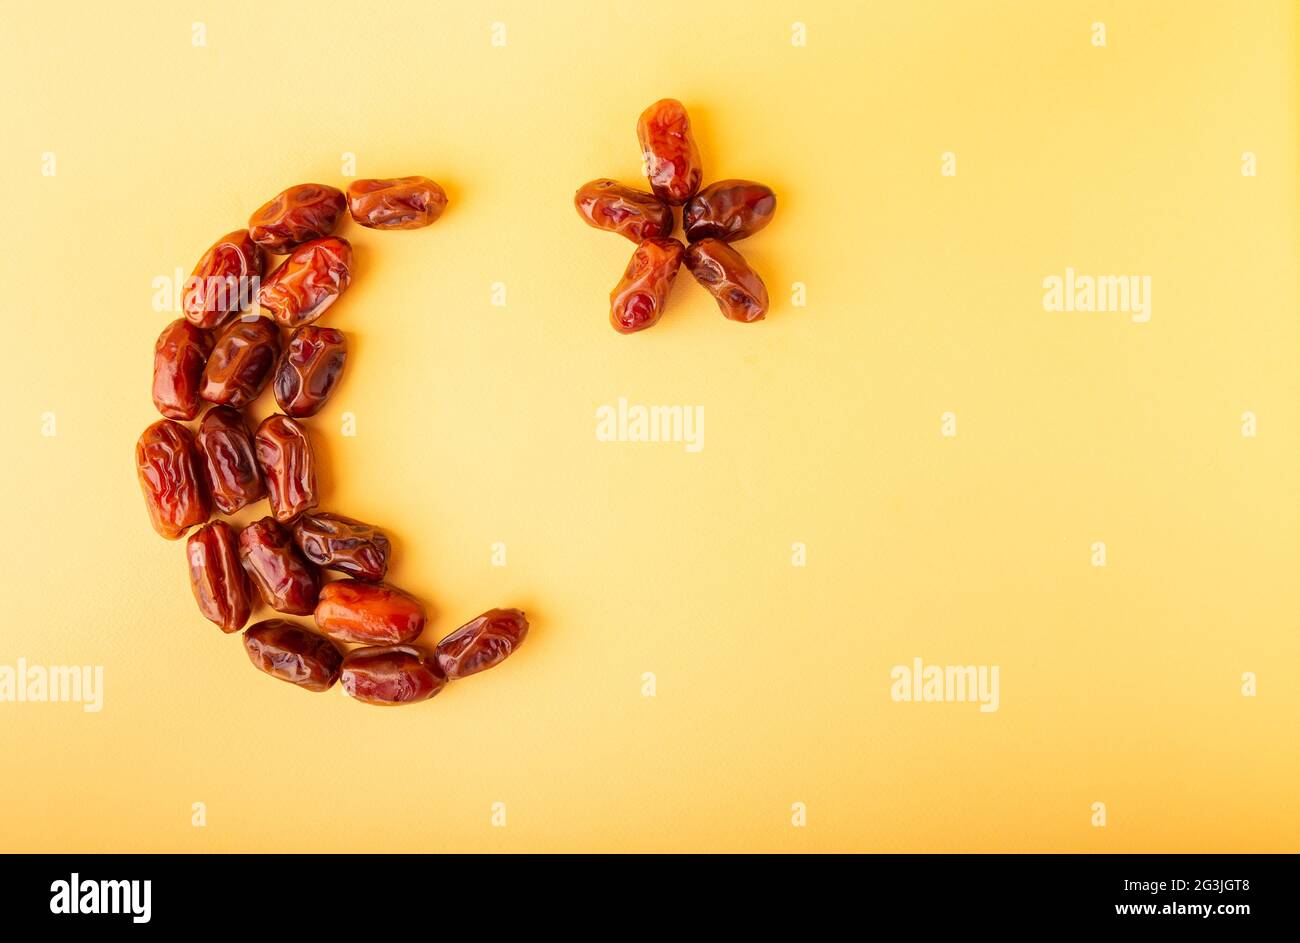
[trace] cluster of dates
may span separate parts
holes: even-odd
[[[244,649],[254,665],[266,673],[312,691],[325,691],[341,678],[345,693],[370,704],[393,705],[429,699],[450,681],[490,668],[508,656],[526,637],[529,622],[518,609],[492,609],[445,637],[431,653],[411,645],[425,628],[425,610],[413,596],[385,582],[391,543],[381,529],[341,515],[319,512],[315,460],[303,419],[319,412],[337,384],[348,354],[343,332],[314,324],[350,286],[352,245],[333,233],[346,209],[360,226],[383,230],[415,229],[432,224],[448,202],[440,185],[422,176],[352,182],[347,195],[332,186],[309,184],[293,186],[253,213],[247,228],[224,236],[203,255],[186,287],[183,317],[166,326],[154,347],[153,402],[164,418],[145,429],[136,445],[137,473],[152,523],[159,535],[175,541],[192,528],[186,547],[192,589],[202,615],[228,634],[241,630],[258,600],[279,613],[313,617],[319,633],[279,617],[256,623],[244,632]],[[270,382],[281,412],[265,418],[251,434],[240,410],[252,403]],[[237,532],[228,522],[208,519],[212,509],[228,516],[265,497],[272,513]],[[257,316],[240,284],[260,281]],[[288,255],[264,280],[264,253]],[[194,419],[208,405],[194,435],[182,422]],[[322,570],[342,572],[344,578],[325,583]],[[282,349],[281,328],[292,331]],[[364,646],[346,652],[338,642]]]
[[[776,203],[774,191],[762,184],[740,179],[723,180],[700,189],[702,178],[701,160],[684,106],[674,99],[663,99],[649,106],[638,119],[637,132],[652,193],[633,189],[610,179],[598,179],[581,186],[573,200],[580,216],[591,226],[622,235],[638,245],[623,276],[611,293],[610,321],[615,330],[626,335],[649,328],[661,319],[674,280],[683,261],[697,281],[714,297],[726,319],[748,323],[765,318],[769,299],[762,279],[730,244],[758,232],[772,219]],[[672,207],[683,206],[682,223],[689,247],[672,237],[675,222]]]

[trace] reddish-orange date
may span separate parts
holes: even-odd
[[[346,361],[347,345],[345,334],[337,329],[305,324],[294,331],[280,358],[275,375],[273,387],[276,400],[284,413],[295,418],[305,418],[315,414],[323,407],[341,375]]]
[[[206,361],[213,345],[213,337],[182,317],[170,323],[159,336],[155,345],[152,393],[153,403],[164,417],[179,420],[192,420],[198,413],[201,403],[199,389]]]
[[[192,592],[203,616],[227,633],[233,633],[244,627],[251,612],[249,587],[238,553],[235,534],[226,522],[214,521],[199,528],[187,539],[187,554]]]
[[[776,206],[776,198],[772,190],[764,185],[746,180],[732,179],[713,183],[698,192],[686,205],[683,211],[683,226],[688,240],[692,242],[706,238],[715,238],[730,242],[749,237],[763,228],[772,220]]]
[[[218,511],[228,515],[253,502],[261,499],[265,494],[265,489],[256,460],[252,437],[240,413],[232,407],[218,405],[208,409],[198,427],[197,442],[205,483],[212,502]]]
[[[316,606],[321,587],[321,575],[316,567],[301,556],[289,533],[270,516],[248,525],[239,535],[238,548],[242,564],[251,582],[266,605],[279,612],[300,615],[312,614]]]
[[[702,175],[701,158],[693,136],[685,107],[676,99],[663,99],[649,106],[638,119],[637,131],[646,175],[656,196],[672,205],[681,205],[693,196],[700,186]]]
[[[446,194],[440,185],[426,177],[416,175],[399,178],[355,180],[348,187],[348,208],[353,219],[363,227],[385,230],[407,230],[420,228],[430,225],[440,217],[448,202]]]
[[[425,628],[425,614],[422,605],[410,594],[384,583],[370,583],[349,579],[325,583],[314,613],[316,624],[324,634],[338,641],[371,645],[396,645],[414,641]]]
[[[280,338],[276,325],[267,317],[249,319],[239,318],[225,328],[216,340],[205,366],[200,396],[210,402],[242,408],[255,400],[269,380],[279,354]]]
[[[153,527],[161,536],[172,540],[177,539],[191,527],[204,523],[209,515],[208,498],[200,476],[194,442],[188,429],[173,420],[162,419],[147,427],[138,439],[135,450],[138,478]]]
[[[342,572],[354,578],[368,582],[376,582],[382,580],[387,570],[391,549],[390,541],[384,532],[375,526],[340,515],[326,513],[304,514],[293,526],[294,538],[306,558],[317,565]]]
[[[669,205],[654,195],[625,186],[610,179],[598,179],[585,184],[575,193],[574,205],[582,219],[593,227],[621,235],[636,243],[652,238],[663,238],[671,235],[674,224],[672,210]]]
[[[233,313],[240,312],[251,305],[256,282],[263,272],[264,259],[261,248],[252,240],[248,230],[238,230],[224,236],[211,246],[200,259],[185,286],[183,301],[184,316],[198,328],[209,329],[219,326]]]
[[[447,684],[447,679],[433,656],[411,646],[389,646],[357,649],[345,655],[341,672],[343,689],[347,695],[365,703],[383,706],[394,706],[426,700],[437,694]]]
[[[335,228],[347,202],[342,192],[331,186],[316,184],[300,184],[287,189],[265,204],[252,214],[249,221],[249,232],[252,240],[267,251],[283,255],[303,243],[329,235]]]
[[[265,482],[273,516],[281,523],[289,522],[302,513],[316,506],[318,498],[314,455],[306,429],[292,418],[275,413],[260,424],[255,434],[255,451]]]
[[[522,644],[528,633],[529,624],[523,612],[517,609],[492,609],[456,630],[441,641],[436,650],[437,660],[448,680],[460,679],[492,667],[501,662]]]
[[[625,335],[652,327],[661,318],[685,250],[677,239],[650,239],[639,244],[634,252],[622,278],[611,292],[610,321],[615,330]]]
[[[764,283],[738,252],[719,239],[707,238],[691,244],[685,255],[685,264],[696,279],[715,299],[723,315],[732,321],[752,322],[764,319],[768,308],[768,296]]]
[[[337,237],[327,237],[302,243],[260,284],[259,303],[281,326],[292,328],[311,322],[322,316],[346,290],[350,283],[353,251],[347,240]]]
[[[338,679],[343,659],[341,652],[330,640],[286,620],[270,619],[251,626],[244,632],[244,647],[252,664],[260,670],[278,679],[292,683],[313,692],[328,690]]]

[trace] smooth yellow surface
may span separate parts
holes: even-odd
[[[0,661],[104,666],[104,707],[0,702],[0,846],[7,850],[1300,850],[1298,416],[1296,18],[1292,3],[1141,2],[701,3],[542,4],[208,4],[0,4],[0,171],[5,183],[0,411],[4,597]],[[452,206],[433,228],[392,235],[343,226],[359,257],[352,289],[323,321],[349,333],[352,359],[335,398],[312,423],[327,508],[387,526],[396,540],[391,580],[430,601],[430,642],[494,604],[526,607],[534,632],[510,661],[415,708],[383,711],[269,680],[195,610],[182,549],[150,531],[134,477],[132,442],[155,415],[148,394],[153,339],[173,314],[154,311],[152,279],[182,269],[284,186],[308,180],[344,186],[345,152],[361,177],[423,173],[445,183]],[[685,273],[660,326],[631,338],[607,327],[607,296],[632,246],[581,224],[570,204],[576,186],[598,176],[640,183],[635,121],[647,103],[671,95],[690,108],[709,178],[753,177],[780,194],[775,222],[739,247],[767,280],[774,308],[764,324],[730,324]],[[891,701],[889,668],[912,662],[1000,665],[1000,710]],[[1152,276],[1152,318],[1044,311],[1043,278],[1077,272]],[[705,446],[597,441],[595,409],[618,402],[705,407]],[[1107,544],[1107,567],[1091,566],[1093,542]],[[1242,673],[1257,675],[1258,696],[1241,695]],[[1092,826],[1092,802],[1106,803],[1107,826]]]

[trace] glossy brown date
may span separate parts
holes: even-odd
[[[162,536],[171,540],[177,539],[191,527],[205,522],[209,514],[208,498],[199,473],[197,454],[191,434],[185,427],[171,420],[162,419],[147,427],[138,439],[135,451],[138,478],[153,527]]]
[[[329,235],[335,228],[346,206],[346,201],[342,191],[330,186],[317,184],[300,184],[287,189],[254,212],[249,221],[250,239],[270,253],[285,254],[303,243]]]
[[[318,499],[314,455],[307,433],[303,426],[291,418],[274,413],[260,424],[255,435],[255,451],[264,479],[273,516],[281,523],[289,522],[303,512],[315,507]]]
[[[776,198],[772,190],[764,185],[746,180],[731,179],[713,183],[698,192],[686,205],[683,211],[683,227],[689,242],[711,237],[731,242],[749,237],[763,228],[772,220],[776,206]]]
[[[390,541],[382,530],[372,525],[339,515],[327,513],[306,514],[293,525],[294,538],[306,558],[317,565],[342,572],[359,580],[374,582],[382,580],[387,570],[391,549]]]
[[[192,420],[198,413],[201,403],[199,389],[206,361],[213,345],[212,336],[182,317],[170,323],[159,336],[155,345],[152,393],[153,403],[164,417],[179,420]]]
[[[247,505],[264,497],[265,489],[256,460],[253,439],[240,413],[230,406],[212,406],[205,414],[198,427],[197,442],[205,484],[213,505],[223,514],[232,514]]]
[[[268,318],[259,317],[249,320],[237,319],[225,328],[216,340],[204,370],[200,395],[205,400],[239,409],[254,401],[267,384],[279,355],[280,339],[276,325]]]
[[[294,331],[280,358],[275,375],[273,388],[277,402],[284,413],[295,418],[311,417],[324,406],[340,377],[346,362],[347,344],[345,335],[340,330],[314,325],[304,325]]]
[[[353,255],[351,246],[344,238],[327,237],[307,242],[299,246],[261,284],[259,302],[263,310],[268,313],[282,326],[292,329],[320,318],[349,287]]]
[[[272,619],[255,624],[244,632],[244,646],[252,664],[260,670],[278,679],[292,683],[310,691],[319,692],[329,689],[339,677],[343,659],[341,652],[330,640],[286,620]]]
[[[210,329],[219,326],[233,313],[240,312],[251,305],[254,282],[263,272],[264,259],[261,248],[251,239],[248,230],[238,230],[222,237],[201,257],[185,286],[182,310],[186,319],[199,328]]]
[[[671,235],[674,223],[671,207],[656,196],[622,185],[611,179],[598,179],[583,185],[575,194],[574,204],[582,219],[595,228],[616,233],[638,243],[646,239],[667,237]]]
[[[694,277],[715,299],[724,316],[731,320],[741,322],[754,322],[764,318],[768,309],[768,295],[763,281],[738,252],[721,240],[706,238],[694,243],[686,250],[685,262]]]
[[[249,525],[239,534],[238,547],[242,564],[251,582],[266,605],[277,611],[290,614],[307,615],[314,612],[321,589],[321,574],[316,567],[301,556],[289,532],[269,516]]]
[[[688,115],[682,103],[673,99],[663,99],[649,106],[638,119],[637,132],[642,152],[644,169],[655,196],[673,205],[681,205],[693,196],[700,186],[702,175],[701,158],[692,133]]]
[[[436,650],[437,660],[448,680],[460,679],[492,667],[501,662],[523,643],[528,633],[529,624],[523,612],[517,609],[492,609],[456,630],[441,641]]]
[[[611,293],[610,321],[614,329],[625,335],[652,327],[661,317],[685,250],[677,239],[650,239],[639,244],[634,252],[622,278]]]
[[[396,645],[414,641],[425,628],[425,615],[423,607],[414,597],[388,584],[363,582],[349,579],[325,583],[314,613],[316,624],[324,634],[338,641],[371,645]]]
[[[365,703],[383,706],[394,706],[426,700],[437,694],[447,684],[447,679],[433,656],[414,647],[401,645],[355,649],[346,655],[343,662],[341,677],[343,689],[347,695]]]
[[[439,218],[449,201],[440,184],[422,176],[408,176],[400,178],[356,180],[348,187],[348,201],[350,214],[357,223],[367,228],[389,230],[406,230],[422,228],[431,224]]]
[[[225,522],[216,521],[206,524],[190,535],[186,544],[192,592],[203,616],[227,633],[236,632],[244,626],[250,615],[250,589],[237,550],[235,533]]]

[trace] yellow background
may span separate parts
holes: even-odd
[[[1291,3],[1013,2],[544,4],[209,3],[0,5],[4,199],[2,416],[5,586],[0,663],[103,664],[105,709],[90,715],[74,704],[0,704],[0,845],[6,850],[1298,850],[1298,502],[1296,15]],[[392,235],[343,226],[358,251],[352,290],[322,321],[348,332],[352,356],[338,393],[311,425],[322,467],[323,507],[384,525],[396,539],[391,581],[430,602],[429,643],[491,605],[521,605],[534,623],[528,643],[504,665],[410,709],[382,710],[273,682],[196,612],[182,550],[150,530],[134,477],[132,443],[155,415],[148,396],[153,339],[173,314],[153,310],[152,279],[182,269],[284,186],[309,180],[341,186],[345,151],[362,177],[425,173],[446,185],[452,205],[435,227]],[[574,188],[595,176],[640,183],[634,124],[642,107],[667,95],[689,106],[709,179],[744,176],[770,183],[780,196],[775,222],[741,246],[775,299],[766,323],[730,324],[685,273],[659,326],[630,338],[608,328],[607,299],[632,246],[583,225],[570,206]],[[999,664],[1002,708],[891,702],[888,670],[920,656],[929,664]],[[1152,276],[1152,318],[1044,312],[1042,280],[1065,271]],[[618,401],[705,406],[705,448],[597,441],[594,410]],[[1108,566],[1090,566],[1092,542],[1107,543]],[[1241,436],[1244,411],[1258,415],[1258,437]],[[338,434],[344,411],[358,417],[354,439]],[[957,437],[939,434],[944,411],[957,414]],[[1258,674],[1258,697],[1241,696],[1245,671]],[[1244,151],[1258,155],[1258,177],[1241,175]],[[508,566],[491,565],[492,542],[506,543]],[[794,802],[807,803],[807,827],[791,827]],[[1105,21],[1107,47],[1091,45],[1093,22]],[[793,22],[807,24],[807,46],[791,45]],[[791,566],[793,543],[807,544],[807,566]]]

